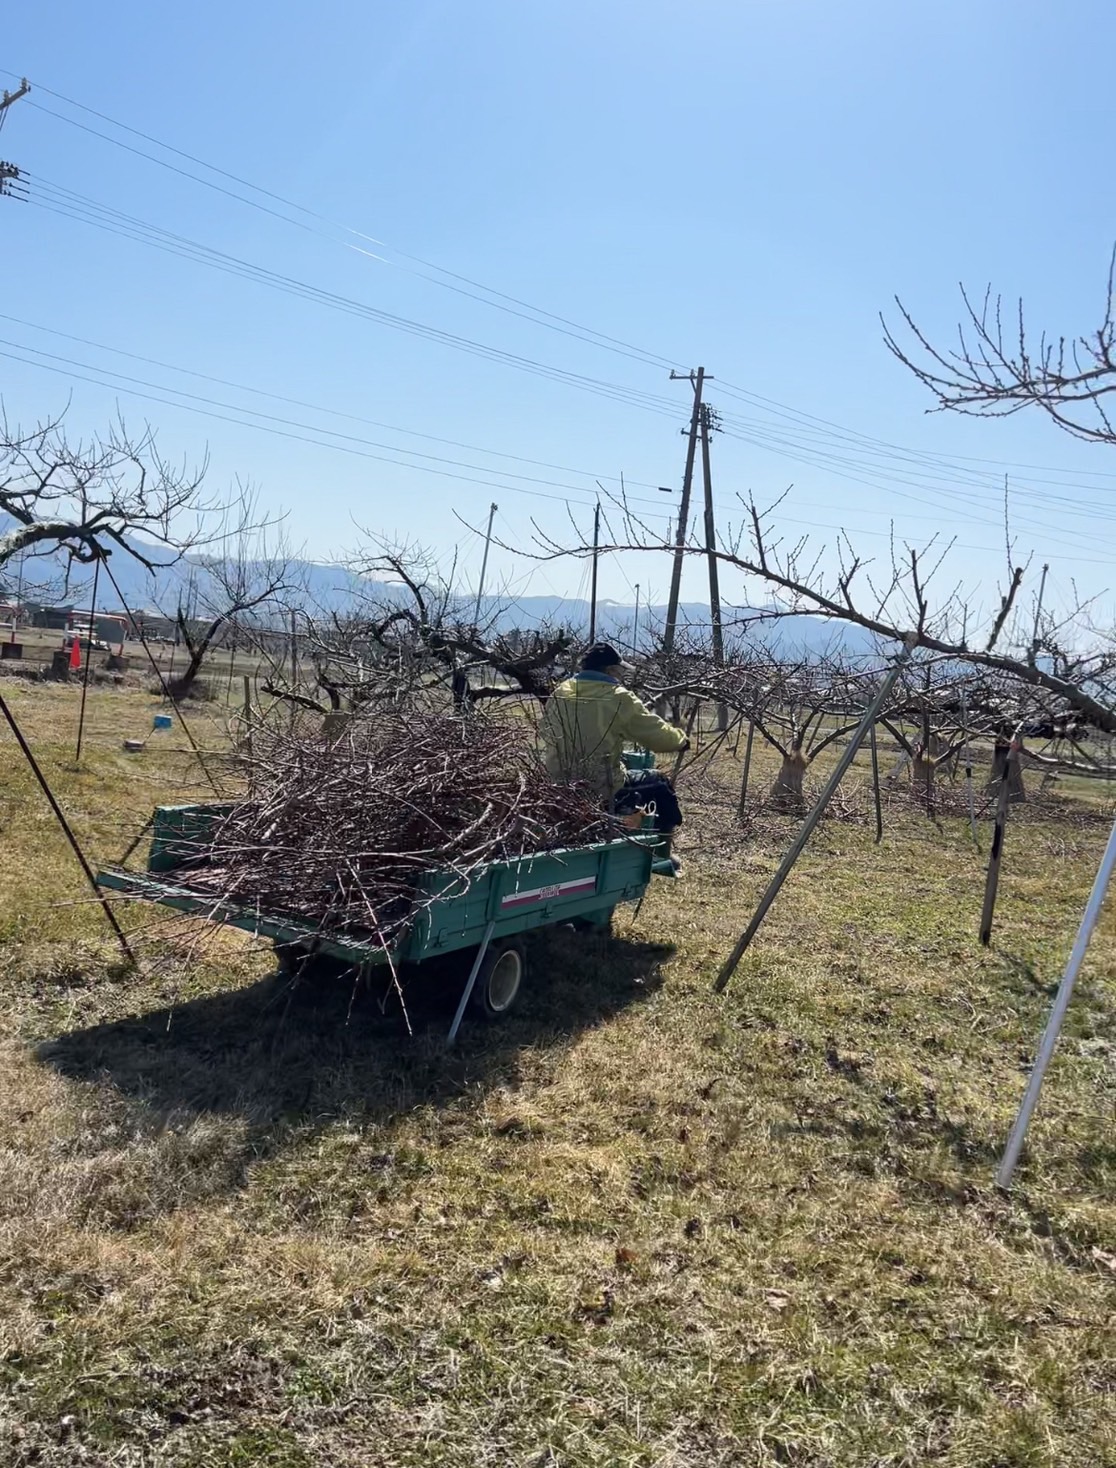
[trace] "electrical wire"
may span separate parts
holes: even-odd
[[[570,496],[582,496],[576,502],[588,508],[596,499],[578,486],[571,486],[567,494],[559,494],[415,463],[385,454],[371,452],[354,444],[313,437],[313,432],[295,432],[268,424],[237,417],[235,406],[228,412],[218,412],[214,408],[178,401],[154,391],[145,391],[135,387],[120,388],[118,384],[87,372],[71,370],[0,348],[0,357],[23,363],[65,378],[107,388],[144,401],[150,401],[212,419],[254,429],[280,438],[331,449],[353,456],[506,493],[569,505]],[[815,530],[830,530],[842,534],[849,534],[846,526],[812,519],[805,521],[782,515],[781,521]],[[1048,559],[1065,560],[1078,564],[1113,565],[1112,560],[1059,555],[1055,552],[1045,553]],[[958,542],[956,548],[987,554],[994,553],[990,547]],[[892,540],[888,532],[862,529],[851,532],[857,535]],[[645,521],[667,523],[669,517],[660,514],[644,516]]]
[[[394,248],[381,239],[332,220],[315,209],[267,189],[229,171],[37,82],[36,89],[71,107],[162,150],[312,220],[387,250],[437,273],[422,277],[451,288],[455,280],[473,288],[463,293],[494,307],[501,301],[523,309],[513,312],[541,325],[552,324],[564,329],[564,333],[599,345],[622,350],[622,354],[662,367],[673,366],[671,359],[543,309],[414,255]],[[798,424],[814,425],[843,442],[881,450],[910,462],[942,465],[955,474],[959,464],[925,452],[907,450],[870,437],[723,380],[719,380],[719,390]],[[234,191],[214,184],[208,180],[32,100],[29,105],[51,116],[206,187],[214,188],[239,202],[264,211],[281,221],[321,234],[326,233]],[[1111,479],[1115,475],[1082,470],[1082,476]],[[484,291],[485,297],[475,296],[474,291]],[[1042,466],[1007,466],[1028,469]],[[396,263],[374,256],[386,264]]]
[[[673,401],[551,367],[381,311],[243,261],[141,221],[46,181],[48,190],[55,190],[64,205],[76,204],[61,211],[117,233],[118,222],[130,237],[222,269],[227,269],[326,304],[367,315],[387,325],[448,344],[492,360],[498,360],[620,400],[663,416],[675,416],[677,408]],[[845,477],[911,499],[896,488],[896,477],[892,472],[886,482],[866,477],[861,461],[851,461],[860,472],[856,475],[846,473],[838,457],[793,440],[789,442],[754,425],[750,434],[733,429],[730,416],[727,434],[802,462],[812,463]],[[959,491],[940,489],[939,496],[965,506],[968,498]],[[1018,517],[1019,525],[1047,532],[1043,523]],[[1095,507],[1077,512],[1097,514]],[[925,492],[924,484],[914,481],[915,486]],[[994,522],[976,520],[991,527]],[[904,461],[913,456],[902,454]]]
[[[467,338],[458,337],[434,327],[380,311],[363,303],[340,297],[309,284],[239,259],[142,221],[46,180],[36,180],[40,186],[45,185],[51,204],[38,206],[49,210],[116,233],[123,233],[128,237],[157,248],[166,249],[190,259],[237,274],[243,274],[279,289],[287,289],[290,293],[304,295],[323,304],[333,305],[337,309],[347,309],[357,314],[369,315],[383,324],[452,346],[458,349],[516,366],[521,370],[532,371],[540,375],[591,391],[664,416],[675,416],[676,406],[672,400],[641,392],[635,389],[574,373],[494,348]],[[967,508],[969,522],[991,526],[996,522],[974,518],[966,495],[960,491],[936,486],[937,500],[929,494],[924,480],[929,478],[932,482],[949,474],[956,475],[960,473],[974,475],[982,473],[928,453],[903,449],[898,446],[847,429],[811,414],[805,413],[722,380],[719,389],[745,403],[762,405],[766,411],[770,411],[823,442],[832,441],[852,447],[871,456],[867,467],[861,458],[842,458],[816,444],[775,434],[764,424],[756,424],[732,414],[725,414],[728,423],[727,430],[731,436],[776,453],[824,468],[840,477],[875,488],[884,489],[901,498],[916,502],[920,499],[927,504],[941,504],[943,499]],[[515,304],[534,314],[526,319],[533,319],[539,315],[573,329],[562,334],[577,336],[580,340],[591,340],[598,345],[608,342],[623,349],[623,354],[661,366],[670,365],[670,360],[621,340],[548,312],[452,272],[401,251],[395,251],[402,256],[412,260],[451,279],[462,281],[477,289]],[[308,216],[384,248],[389,248],[384,242],[343,225],[335,225],[325,217],[301,204],[274,194],[202,160],[198,159],[133,128],[46,88],[39,88],[69,105],[97,116],[111,125],[141,137],[153,145],[175,153],[198,165],[284,205]],[[61,120],[82,128],[102,139],[167,168],[193,181],[215,188],[212,182],[155,157],[63,115],[33,102],[41,110]],[[896,488],[894,475],[889,472],[887,481],[881,481],[878,476],[880,472],[871,462],[871,457],[881,458],[885,462],[892,460],[907,464],[917,478],[898,481],[919,490],[920,496],[905,494]],[[1064,496],[1041,496],[1043,503],[1053,499],[1061,505],[1064,513],[1081,516],[1088,515],[1091,519],[1111,517],[1097,506],[1088,506]],[[1017,524],[1049,535],[1049,527],[1040,521],[1017,517]],[[257,201],[249,200],[231,190],[218,189],[230,197],[257,208],[261,207]],[[264,211],[285,222],[308,227],[275,210],[265,209]],[[1015,490],[1017,497],[1037,498],[1033,491],[1028,495],[1025,487]],[[224,383],[240,390],[254,392],[259,390]],[[1087,471],[1080,471],[1093,477],[1102,478],[1110,477]],[[1042,481],[1042,483],[1064,485],[1064,481]],[[984,485],[985,493],[995,493],[991,486]],[[1070,547],[1071,542],[1060,540],[1055,543]],[[332,433],[332,431],[315,427],[312,431]],[[562,469],[562,471],[580,474],[585,471]],[[507,471],[483,470],[503,474]],[[165,389],[179,394],[180,389]],[[240,408],[241,413],[255,410]],[[971,460],[976,464],[990,461]],[[1068,534],[1082,534],[1071,529]],[[538,483],[554,483],[538,479]],[[849,469],[856,469],[857,473],[849,473]],[[485,450],[475,450],[484,453],[492,452]],[[311,230],[320,234],[325,231]],[[450,463],[457,461],[441,460]],[[919,470],[918,465],[926,466]]]
[[[25,201],[29,206],[81,222],[236,277],[253,280],[268,287],[471,355],[663,416],[675,416],[676,408],[671,400],[538,361],[404,317],[245,260],[151,224],[36,176],[36,183],[44,188],[46,201],[35,196]]]
[[[620,484],[622,476],[578,469],[570,466],[536,459],[407,428],[266,390],[139,354],[1,312],[0,319],[64,340],[216,385],[352,422],[440,444],[528,465]],[[658,489],[658,485],[628,478],[627,482],[641,488]]]
[[[314,209],[264,188],[38,83],[35,89],[216,174],[314,220],[379,247],[423,267],[409,272],[447,289],[536,324],[649,365],[670,368],[678,364],[638,346],[539,307],[391,245],[364,232],[332,220]],[[298,220],[186,170],[32,100],[30,107],[190,180],[291,225],[333,240],[336,236]],[[397,262],[378,256],[371,256],[390,267],[401,269]],[[368,256],[372,253],[343,241],[335,241]]]

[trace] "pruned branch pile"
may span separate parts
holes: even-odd
[[[388,946],[415,913],[417,884],[425,871],[455,873],[454,891],[464,891],[482,864],[611,838],[617,829],[585,790],[552,782],[543,771],[527,726],[511,720],[385,712],[332,743],[317,733],[307,738],[257,730],[249,767],[249,793],[218,822],[212,843],[190,881],[222,901],[313,923],[322,934],[367,934]]]

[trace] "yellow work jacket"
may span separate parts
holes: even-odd
[[[624,768],[620,755],[626,743],[665,753],[678,750],[686,740],[683,731],[659,718],[634,694],[606,674],[584,670],[558,685],[548,700],[539,728],[547,770],[553,778],[566,781],[585,781],[604,797],[611,797],[624,783]]]

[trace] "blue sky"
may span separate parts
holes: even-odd
[[[501,538],[526,546],[533,524],[568,537],[567,505],[588,526],[595,478],[624,474],[650,515],[670,516],[681,472],[689,390],[666,370],[705,365],[730,431],[714,441],[715,500],[727,522],[742,491],[772,499],[790,483],[785,530],[847,528],[866,553],[886,555],[889,520],[906,539],[957,533],[954,572],[989,599],[1003,563],[1002,475],[1013,478],[1018,552],[1049,560],[1054,598],[1069,598],[1071,579],[1110,608],[1116,553],[1109,534],[1116,464],[1109,450],[1074,443],[1043,420],[975,421],[926,413],[927,396],[884,350],[877,313],[900,293],[932,337],[945,338],[958,318],[957,281],[1025,295],[1033,323],[1076,333],[1097,325],[1116,222],[1108,187],[1112,115],[1102,65],[1116,43],[1116,12],[1106,0],[1085,0],[1060,14],[1034,0],[898,5],[883,0],[564,4],[451,3],[155,6],[120,0],[109,8],[42,0],[7,23],[0,65],[36,86],[6,120],[0,153],[27,170],[32,203],[0,202],[5,311],[0,358],[0,387],[10,416],[28,419],[71,401],[71,428],[99,426],[115,409],[157,425],[163,450],[196,459],[209,447],[213,488],[247,476],[316,558],[346,554],[360,526],[422,543],[475,578],[485,512],[495,499]],[[90,225],[88,200],[205,246],[343,298],[337,310]],[[539,364],[623,388],[624,401],[388,326],[351,302]],[[575,590],[585,582],[581,563],[536,565],[498,550],[492,576],[521,591]],[[630,602],[635,581],[662,599],[669,575],[665,556],[614,558],[602,568],[602,593]],[[546,328],[459,276],[641,349],[635,357]],[[300,205],[300,213],[81,111],[55,92]],[[118,146],[149,152],[263,207],[254,207]],[[700,595],[702,568],[694,562],[685,589]],[[301,408],[250,394],[249,388],[301,401]],[[181,367],[236,386],[182,376]]]

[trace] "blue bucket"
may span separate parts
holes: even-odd
[[[171,715],[160,714],[156,714],[153,719],[153,728],[156,730],[167,730],[172,728],[173,722]]]

